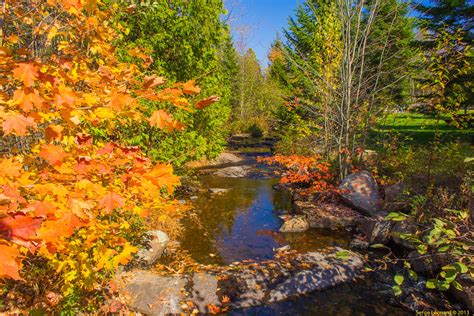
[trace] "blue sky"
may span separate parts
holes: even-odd
[[[245,45],[245,48],[252,48],[255,52],[262,65],[267,65],[267,54],[271,44],[276,37],[277,32],[281,34],[282,29],[287,26],[288,17],[293,14],[298,4],[303,2],[303,0],[225,0],[226,7],[231,17],[229,17],[232,31],[232,35],[238,49]]]

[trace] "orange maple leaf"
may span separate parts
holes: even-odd
[[[195,106],[196,109],[202,109],[220,100],[221,99],[217,96],[214,95],[207,98],[201,100],[196,103]]]
[[[27,134],[27,128],[29,127],[36,128],[36,124],[33,118],[24,116],[20,114],[12,115],[5,115],[2,125],[3,130],[5,136],[11,133],[19,136],[23,136]]]
[[[230,300],[229,296],[225,295],[224,295],[221,300],[221,301],[223,304],[230,303],[231,300]]]
[[[30,202],[29,206],[34,208],[34,215],[38,217],[45,217],[50,218],[54,217],[55,211],[56,213],[57,208],[54,204],[48,201],[35,201],[31,203]]]
[[[51,220],[45,221],[41,227],[38,232],[38,237],[42,240],[47,243],[54,243],[59,242],[59,239],[63,237],[69,237],[73,234],[75,229],[84,225],[77,216],[69,212],[63,215],[63,216],[56,220]]]
[[[29,87],[31,87],[38,76],[38,68],[34,65],[31,63],[19,63],[17,68],[13,69],[13,78],[14,78],[23,82],[24,86]]]
[[[172,119],[170,115],[166,111],[162,110],[156,110],[158,111],[153,111],[151,116],[148,120],[151,126],[155,126],[161,129],[165,129],[163,128],[168,127],[172,124]]]
[[[45,130],[45,135],[47,140],[49,141],[54,140],[58,141],[62,139],[62,134],[64,127],[59,125],[49,125]]]
[[[194,80],[191,80],[187,82],[183,85],[183,92],[186,94],[199,94],[201,90],[197,85],[196,87]]]
[[[17,239],[27,240],[36,235],[36,232],[39,228],[41,226],[42,220],[41,218],[33,218],[28,216],[22,215],[17,215],[0,219],[0,234],[4,239],[11,240],[19,240]]]
[[[112,191],[111,191],[105,195],[100,201],[99,204],[103,207],[104,207],[107,212],[108,213],[109,213],[114,209],[117,207],[123,207],[125,204],[125,200],[123,197],[116,193]]]
[[[58,109],[65,104],[71,106],[73,106],[76,101],[76,95],[74,91],[73,90],[69,88],[64,86],[60,86],[54,98],[54,104],[56,107]]]
[[[125,106],[129,106],[133,104],[135,100],[134,98],[127,94],[115,91],[114,91],[111,96],[110,103],[111,108],[118,111],[123,110]]]
[[[37,90],[36,89],[31,93],[25,94],[25,90],[19,89],[14,92],[13,96],[13,100],[18,101],[19,103],[19,108],[23,110],[23,111],[27,113],[34,109],[35,107],[39,109],[42,105],[44,100],[43,99],[39,94]]]
[[[14,246],[4,244],[0,244],[0,278],[7,277],[17,280],[22,280],[22,277],[18,274],[21,267],[21,258],[19,250]]]
[[[1,160],[1,163],[2,169],[0,173],[0,176],[4,177],[8,177],[12,178],[19,177],[22,169],[22,164],[16,161],[12,158],[8,159],[5,159]]]
[[[165,79],[162,77],[158,77],[155,75],[151,75],[153,76],[145,76],[144,79],[143,87],[146,89],[153,88],[159,85],[161,85],[165,83]]]
[[[42,145],[40,153],[38,155],[47,161],[50,165],[55,166],[61,166],[61,165],[63,161],[67,156],[67,154],[66,154],[61,146],[57,145],[47,144],[49,145]]]

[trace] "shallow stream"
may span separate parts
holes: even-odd
[[[185,220],[184,225],[186,229],[180,243],[198,263],[224,265],[237,261],[248,260],[260,261],[272,258],[279,247],[287,246],[298,251],[315,251],[334,245],[347,248],[352,234],[347,231],[335,231],[320,229],[312,229],[303,233],[282,233],[278,231],[283,221],[280,216],[287,214],[291,207],[290,197],[287,193],[274,190],[272,186],[277,183],[277,179],[268,177],[269,172],[261,172],[261,177],[255,176],[244,178],[229,178],[206,175],[199,177],[202,184],[201,192],[193,196],[194,216]],[[381,315],[409,315],[409,312],[388,303],[393,299],[390,286],[377,281],[372,277],[367,277],[360,281],[331,289],[261,307],[230,312],[231,315]],[[267,171],[264,166],[255,165],[254,157],[268,151],[254,145],[238,149],[239,153],[247,158],[245,164],[252,164],[259,170]],[[221,193],[209,193],[208,189],[227,189]]]

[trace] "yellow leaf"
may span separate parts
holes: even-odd
[[[120,264],[123,265],[127,264],[131,259],[132,258],[132,254],[137,252],[139,248],[130,245],[130,243],[126,242],[121,253],[119,255],[115,256],[113,260],[114,262],[114,267],[117,268]]]

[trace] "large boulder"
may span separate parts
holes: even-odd
[[[144,248],[139,250],[137,254],[137,260],[141,263],[146,266],[150,266],[154,264],[161,257],[167,246],[170,240],[167,234],[162,231],[158,230],[154,230],[146,233],[149,239],[147,246]]]
[[[334,229],[351,228],[359,226],[364,220],[364,216],[353,210],[343,205],[331,203],[297,200],[293,202],[293,211],[297,214],[304,215],[307,219],[311,228],[325,228]]]
[[[280,232],[288,233],[289,232],[303,232],[309,229],[310,226],[305,216],[294,216],[284,222],[280,229]]]
[[[360,227],[359,225],[358,230],[366,236],[370,244],[378,243],[385,244],[390,240],[392,228],[395,222],[389,220],[385,220],[381,217],[377,218],[366,218],[362,221]]]
[[[343,201],[357,210],[366,215],[374,217],[380,216],[381,212],[381,203],[377,183],[371,174],[366,171],[360,171],[362,172],[353,173],[347,176],[341,183],[339,187]]]

